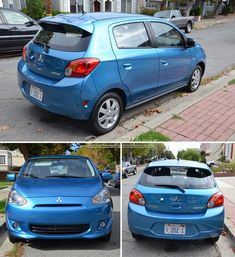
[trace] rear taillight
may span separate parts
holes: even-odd
[[[27,45],[25,45],[22,51],[22,57],[25,62],[26,62],[27,52]]]
[[[143,196],[138,190],[134,189],[132,189],[129,196],[129,201],[138,205],[140,205],[144,206],[145,204],[145,200]]]
[[[100,62],[100,60],[96,58],[84,58],[82,59],[78,59],[71,62],[69,64],[66,68],[65,71],[65,76],[72,77],[84,77],[91,73]]]
[[[224,201],[224,197],[222,193],[218,192],[216,193],[210,197],[209,202],[208,200],[207,206],[208,208],[212,208],[216,207],[223,206]]]

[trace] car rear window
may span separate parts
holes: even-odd
[[[44,45],[46,45],[48,48],[57,50],[73,52],[79,52],[86,51],[88,47],[91,36],[92,35],[88,32],[80,28],[68,25],[56,25],[41,23],[42,28],[35,37],[34,39],[34,43]]]
[[[206,169],[190,167],[174,167],[159,166],[155,167],[147,167],[143,172],[140,179],[139,184],[146,186],[153,187],[162,186],[166,185],[167,186],[173,185],[171,186],[177,186],[181,187],[185,189],[207,189],[211,188],[216,187],[215,180],[210,170]]]

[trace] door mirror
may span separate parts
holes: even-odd
[[[174,15],[170,18],[173,19],[177,17]]]
[[[186,45],[187,48],[194,47],[195,45],[195,41],[191,38],[187,38]]]
[[[28,27],[30,27],[34,25],[34,20],[33,22],[32,20],[27,22],[24,24]]]
[[[7,173],[6,179],[9,181],[15,181],[16,179],[16,174],[14,173],[9,173],[8,175]]]

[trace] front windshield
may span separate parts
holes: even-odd
[[[96,176],[95,170],[94,169],[91,163],[88,159],[82,158],[80,159],[76,158],[72,159],[60,158],[44,158],[40,159],[33,159],[29,161],[23,172],[21,176],[32,178],[52,178],[50,177],[59,178],[87,178]]]
[[[154,16],[158,18],[170,18],[170,15],[171,11],[169,10],[165,10],[167,11],[162,11],[155,14]]]

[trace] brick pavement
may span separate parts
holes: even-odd
[[[235,204],[233,203],[225,197],[224,200],[225,211],[225,215],[230,221],[235,228]]]

